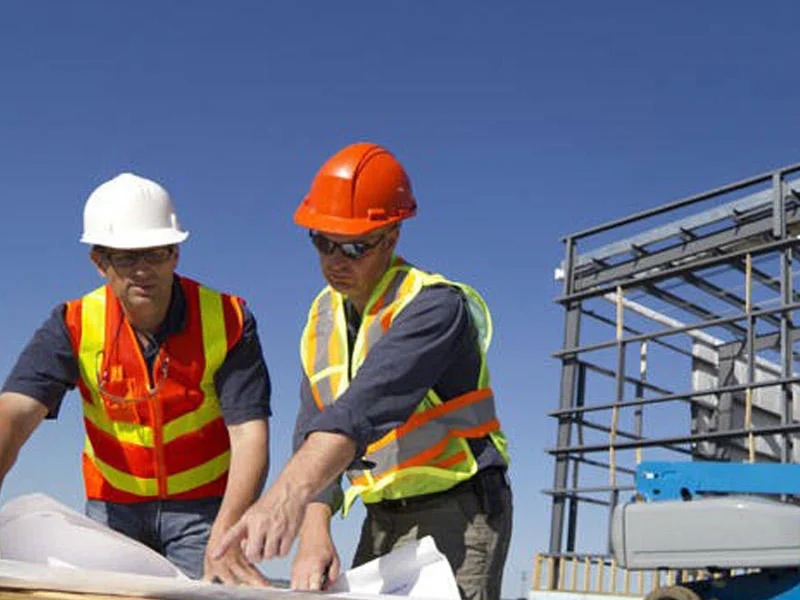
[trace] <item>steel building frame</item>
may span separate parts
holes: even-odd
[[[794,441],[800,427],[793,414],[793,385],[797,383],[794,343],[799,334],[793,325],[794,311],[800,310],[800,292],[795,290],[792,272],[800,229],[800,167],[799,163],[563,237],[566,257],[555,273],[563,282],[563,294],[555,299],[564,309],[563,348],[554,354],[561,364],[558,408],[548,414],[557,421],[556,445],[546,451],[554,458],[553,487],[544,491],[552,498],[549,549],[550,556],[574,556],[579,550],[579,515],[585,505],[608,506],[608,515],[624,493],[633,491],[633,471],[645,452],[658,451],[686,461],[710,458],[707,448],[725,458],[733,444],[751,461],[791,461]],[[700,389],[675,389],[682,374],[659,382],[647,375],[648,354],[656,350],[671,361],[693,360],[693,343],[709,344],[718,358],[717,385]],[[647,420],[656,407],[670,405],[693,416],[712,398],[715,426],[701,430],[678,419]],[[778,422],[758,421],[763,410],[753,402],[754,395],[769,387],[779,400]],[[756,376],[766,352],[775,365],[774,376],[766,379]],[[736,360],[746,368],[746,377],[738,382],[733,376]],[[775,453],[765,452],[761,440],[777,440]],[[737,417],[731,407],[741,400],[745,417]],[[601,484],[585,474],[603,472]],[[605,392],[595,391],[593,381],[601,382]],[[608,547],[590,551],[608,556]]]

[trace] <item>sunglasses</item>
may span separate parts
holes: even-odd
[[[144,251],[129,251],[115,252],[105,251],[104,256],[115,269],[125,269],[133,267],[138,264],[139,260],[143,260],[147,265],[156,266],[163,264],[173,257],[175,246],[167,246]]]
[[[371,243],[366,241],[335,242],[318,232],[312,230],[309,233],[312,243],[319,253],[327,256],[332,254],[338,248],[345,257],[356,260],[360,259],[364,256],[371,250],[376,247],[383,241],[385,234],[381,236]]]

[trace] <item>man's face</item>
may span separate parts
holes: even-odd
[[[158,308],[169,302],[174,271],[177,265],[179,253],[177,246],[162,246],[133,250],[125,250],[105,248],[92,250],[92,259],[99,271],[106,279],[115,296],[129,309],[142,309],[148,307]]]
[[[360,236],[347,236],[316,232],[312,232],[312,240],[319,253],[322,272],[327,282],[338,292],[349,297],[361,312],[382,276],[389,267],[392,255],[398,239],[399,230],[396,226],[379,230]],[[353,253],[361,255],[354,257]]]

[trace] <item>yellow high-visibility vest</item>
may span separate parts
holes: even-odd
[[[368,446],[363,459],[374,465],[370,470],[351,469],[347,473],[351,486],[345,494],[345,514],[358,495],[366,503],[409,497],[443,491],[473,476],[478,468],[467,439],[488,437],[508,463],[507,442],[497,419],[485,356],[491,340],[492,326],[490,314],[482,297],[472,287],[420,270],[394,256],[392,264],[378,284],[366,306],[350,360],[343,296],[328,285],[317,297],[312,304],[300,344],[301,359],[315,402],[320,410],[332,405],[347,388],[370,351],[390,328],[394,320],[426,285],[449,285],[457,287],[464,293],[472,320],[477,330],[481,357],[481,365],[476,389],[444,402],[431,388],[407,421]]]

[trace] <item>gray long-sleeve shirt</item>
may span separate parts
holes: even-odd
[[[48,418],[57,418],[61,403],[66,393],[77,385],[79,378],[78,360],[73,350],[65,320],[66,304],[61,304],[54,309],[23,350],[3,385],[2,392],[15,392],[27,395],[42,403],[48,410]],[[271,384],[259,339],[255,319],[247,307],[242,305],[244,319],[242,336],[230,350],[214,378],[223,418],[227,425],[235,425],[251,420],[268,418],[271,414],[270,404]],[[167,316],[150,344],[141,349],[150,369],[162,343],[171,335],[180,332],[185,327],[186,309],[185,296],[176,276],[173,283],[172,296]]]
[[[300,404],[294,435],[294,445],[296,450],[311,432],[322,431],[342,433],[356,442],[356,457],[362,457],[368,445],[402,424],[410,417],[429,389],[433,388],[444,402],[477,388],[481,360],[476,328],[472,325],[465,299],[459,288],[449,285],[427,286],[400,312],[387,332],[371,349],[349,386],[333,405],[320,412],[314,400],[307,376],[301,375]],[[505,460],[487,438],[468,440],[481,469],[490,466],[506,466]],[[336,511],[340,505],[342,497],[341,484],[337,480],[315,499],[327,503]],[[351,352],[360,322],[359,314],[345,303]],[[352,466],[362,466],[359,458]]]

